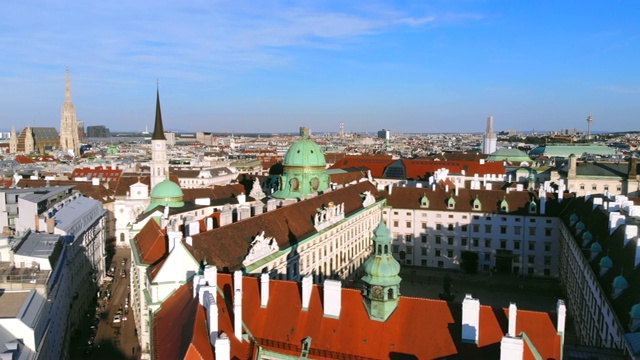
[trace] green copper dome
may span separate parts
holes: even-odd
[[[583,230],[587,227],[586,226],[581,220],[576,226],[576,231],[578,232]]]
[[[617,289],[626,289],[630,286],[629,285],[626,279],[621,275],[620,275],[613,279],[613,287]]]
[[[600,264],[601,267],[611,268],[613,265],[613,263],[610,257],[608,256],[606,256],[601,259]]]
[[[589,232],[588,230],[584,232],[582,236],[583,241],[588,242],[592,240],[593,240],[593,236],[590,231]]]
[[[145,212],[149,211],[158,206],[168,206],[172,208],[180,207],[184,206],[183,197],[184,195],[179,185],[167,179],[165,179],[153,188],[150,195],[151,201]]]
[[[326,162],[325,157],[319,146],[313,141],[305,137],[292,144],[284,158],[284,166],[298,166],[313,167],[317,166],[326,167]]]
[[[387,226],[381,221],[375,230],[373,239],[374,247],[372,255],[364,262],[363,267],[366,274],[363,278],[364,281],[373,285],[386,285],[399,284],[401,279],[398,275],[400,271],[400,264],[395,260],[391,254],[391,233]]]
[[[330,187],[330,178],[326,171],[326,160],[319,146],[314,142],[306,137],[305,137],[291,145],[284,158],[283,173],[278,179],[278,189],[271,197],[281,199],[304,199],[310,194],[317,193],[321,193]]]
[[[590,250],[593,253],[600,253],[602,250],[602,246],[597,242],[595,242],[591,245]]]
[[[640,319],[640,304],[636,304],[632,306],[630,313],[630,317],[633,319]]]
[[[579,221],[579,218],[577,214],[575,213],[573,213],[570,217],[569,219],[572,223],[575,222]]]

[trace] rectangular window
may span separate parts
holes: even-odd
[[[392,250],[394,253],[398,253],[399,251],[399,246],[397,245],[392,245]],[[315,253],[314,255],[314,263],[315,261]]]
[[[505,217],[501,217],[501,221],[504,222],[508,221],[507,220],[507,218]]]
[[[528,242],[528,247],[529,251],[535,251],[535,242],[531,241]]]
[[[466,225],[462,225],[461,227],[461,231],[466,232],[468,228],[468,226]]]
[[[551,250],[551,244],[552,246],[551,242],[545,242],[544,247],[544,251],[546,252],[550,252]]]
[[[394,210],[393,215],[398,215],[398,213],[399,212],[395,211]]]
[[[393,225],[396,229],[399,225],[398,221],[396,220],[394,220]]]
[[[406,224],[406,228],[411,228],[412,224],[410,221],[407,221]]]
[[[461,246],[467,246],[467,241],[468,241],[467,237],[462,237],[461,240]]]
[[[514,234],[516,235],[520,235],[521,233],[521,226],[515,226],[514,229]]]
[[[436,257],[440,257],[441,255],[441,250],[439,249],[435,249],[435,255]]]
[[[427,265],[427,261],[426,259],[422,259],[421,262],[421,266],[426,267]]]
[[[442,230],[442,224],[438,224],[440,223],[436,224],[436,230]]]
[[[425,248],[421,248],[421,255],[426,256],[427,254],[427,249]]]
[[[477,238],[473,238],[472,241],[473,241],[473,245],[474,247],[478,247],[479,245],[479,239]]]
[[[580,190],[584,190],[585,189],[585,185],[583,184],[580,185]]]
[[[479,218],[479,215],[474,215],[473,218],[475,220],[479,220],[480,216]]]
[[[535,256],[531,255],[529,255],[528,258],[528,263],[530,264],[534,264],[535,262]]]
[[[500,240],[500,248],[502,249],[506,249],[507,245],[506,246],[507,241],[505,240]]]
[[[453,256],[453,250],[447,250],[447,257],[449,258],[453,258],[454,254]]]
[[[545,236],[547,236],[547,237],[552,235],[552,229],[550,228],[545,228]]]
[[[413,248],[409,246],[410,247],[406,247],[406,253],[407,255],[411,255],[412,254],[412,250]]]
[[[473,228],[473,232],[475,232],[475,233],[479,232],[479,225],[475,225],[474,223],[472,230]]]
[[[452,237],[448,237],[447,242],[448,240],[448,245],[454,245],[454,238]]]
[[[592,185],[592,190],[595,190],[593,191],[597,190],[597,185],[595,184]]]
[[[435,242],[436,244],[440,244],[441,242],[441,236],[437,235],[435,237]]]
[[[485,233],[491,233],[492,229],[492,226],[490,225],[485,225]]]
[[[500,226],[500,233],[503,234],[507,234],[507,226]]]
[[[408,234],[406,234],[405,237],[405,242],[411,243],[412,241],[412,235]]]
[[[536,235],[536,228],[534,227],[529,227],[529,235],[534,236]]]
[[[444,265],[443,261],[439,261],[438,260],[437,265],[439,268],[443,268],[444,266]]]
[[[448,214],[448,218],[451,219],[454,217],[451,213],[449,216]]]
[[[515,240],[514,243],[514,248],[515,250],[519,250],[520,248],[520,242],[519,240]]]
[[[448,230],[451,231],[455,230],[454,229],[454,225],[453,224],[449,224],[448,226]]]
[[[411,216],[411,213],[410,212],[406,212],[406,216]]]
[[[421,235],[421,239],[422,243],[427,243],[427,235]]]
[[[490,253],[484,253],[484,260],[486,261],[490,261]]]
[[[484,241],[484,247],[490,248],[491,246],[491,239],[487,238],[485,238]]]
[[[427,229],[427,224],[428,223],[425,222],[421,223],[422,230],[423,229]]]
[[[551,257],[549,256],[545,256],[544,259],[544,265],[547,266],[551,265]]]

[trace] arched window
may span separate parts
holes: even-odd
[[[388,299],[394,299],[394,293],[393,288],[389,288],[388,291]]]

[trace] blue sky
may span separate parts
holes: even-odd
[[[496,130],[558,130],[565,127],[586,130],[586,117],[592,114],[594,131],[640,130],[640,2],[634,1],[301,1],[236,0],[232,1],[22,1],[0,2],[0,129],[21,128],[27,125],[59,127],[66,66],[70,67],[74,105],[85,125],[105,125],[114,131],[151,129],[154,120],[156,79],[159,83],[165,128],[188,131],[240,132],[290,132],[306,125],[314,132],[338,131],[340,121],[348,132],[372,132],[385,128],[395,132],[481,132],[487,116],[493,114]]]

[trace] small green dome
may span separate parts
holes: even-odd
[[[593,240],[593,236],[590,231],[586,230],[582,236],[583,241],[588,242],[592,240]]]
[[[313,167],[317,166],[322,167],[326,167],[326,159],[320,147],[313,141],[308,138],[304,137],[291,145],[284,158],[284,166],[300,166]]]
[[[590,252],[593,253],[600,253],[602,251],[602,247],[598,242],[594,242],[591,246],[590,248]]]
[[[601,259],[600,264],[601,267],[611,268],[613,265],[613,263],[610,257],[608,256],[606,256]]]
[[[640,304],[637,304],[633,305],[629,314],[632,319],[640,319]]]
[[[629,285],[626,279],[621,275],[620,275],[613,279],[613,287],[617,289],[627,289]]]
[[[150,195],[150,203],[145,212],[149,211],[159,206],[168,206],[171,208],[176,208],[184,206],[183,196],[184,195],[179,185],[167,179],[166,179],[154,186]]]
[[[374,243],[374,249],[373,254],[363,263],[363,269],[366,274],[363,280],[373,285],[381,285],[385,286],[390,285],[399,284],[401,279],[398,275],[401,267],[398,261],[394,259],[390,252],[391,242],[390,229],[381,221],[375,230],[373,239]]]
[[[586,226],[583,222],[580,221],[576,226],[576,231],[578,231],[578,232],[583,230],[587,227]]]
[[[579,221],[579,218],[577,214],[575,213],[573,213],[570,217],[569,219],[572,223],[575,222]]]
[[[166,198],[183,197],[184,195],[180,187],[180,186],[168,179],[165,179],[154,187],[151,192],[150,197],[159,199]]]

